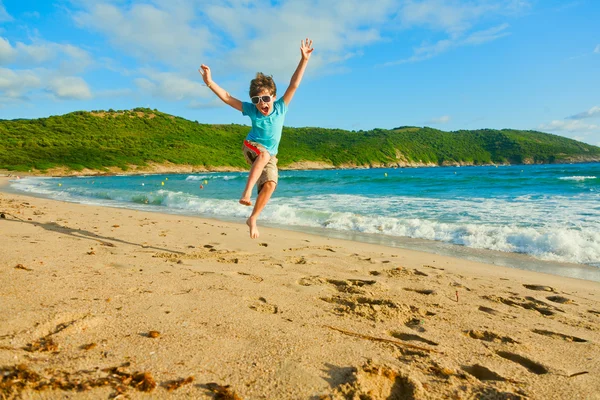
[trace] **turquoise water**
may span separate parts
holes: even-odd
[[[466,249],[489,250],[506,254],[524,254],[535,260],[586,265],[600,271],[600,164],[514,166],[374,169],[305,171],[280,171],[280,181],[273,198],[261,216],[261,223],[294,229],[316,229],[322,234],[358,236],[385,239],[416,239],[420,246],[458,245]],[[145,210],[192,215],[243,222],[251,210],[237,203],[248,173],[225,173],[61,178],[26,178],[11,183],[14,189],[61,200]]]

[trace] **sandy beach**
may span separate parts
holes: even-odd
[[[254,399],[600,399],[600,283],[490,265],[443,256],[261,227],[260,239],[250,240],[246,225],[189,217],[82,205],[0,192],[0,338],[1,398],[48,399],[148,398]],[[9,178],[0,178],[0,185],[6,185]]]

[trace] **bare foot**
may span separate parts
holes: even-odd
[[[239,201],[240,204],[247,206],[251,206],[252,204],[251,200],[248,198],[241,198]]]
[[[250,237],[253,239],[255,239],[259,237],[259,232],[256,223],[256,219],[251,217],[249,218],[248,218],[246,222],[249,227]]]

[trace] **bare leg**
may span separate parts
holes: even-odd
[[[255,205],[251,215],[246,222],[249,227],[250,236],[253,240],[259,237],[259,232],[257,226],[257,221],[258,217],[270,199],[276,187],[276,183],[272,181],[267,181],[263,186],[257,197]]]
[[[262,151],[255,160],[250,170],[246,186],[243,193],[241,199],[240,197],[239,203],[247,206],[251,206],[252,204],[251,200],[252,190],[256,184],[264,168],[269,161],[271,156],[267,151]]]

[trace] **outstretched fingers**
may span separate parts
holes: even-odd
[[[313,42],[311,39],[307,38],[305,40],[301,40],[301,49],[306,49],[306,50],[310,49],[312,52],[312,46]]]
[[[315,49],[312,48],[313,41],[311,39],[307,38],[305,40],[301,40],[301,48],[300,46],[301,51],[304,56],[309,56],[311,52]]]

